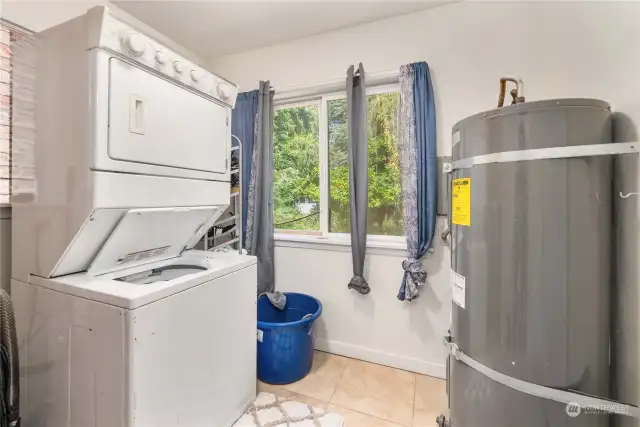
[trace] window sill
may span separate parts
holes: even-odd
[[[274,239],[276,247],[286,247],[306,249],[351,252],[351,246],[350,237],[336,236],[324,236],[302,235],[280,233],[276,233]],[[369,236],[367,240],[367,254],[388,255],[402,257],[407,257],[406,242],[403,238],[384,240],[377,240]]]

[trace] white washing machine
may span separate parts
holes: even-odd
[[[18,149],[32,149],[35,156],[35,187],[16,197],[12,235],[12,289],[18,332],[21,385],[20,413],[23,425],[85,427],[230,426],[255,396],[256,258],[190,250],[230,203],[230,118],[238,87],[168,49],[163,36],[125,15],[115,15],[105,7],[96,7],[80,17],[39,34],[35,44],[16,49],[16,62],[35,59],[35,107],[17,98],[13,109],[31,114],[34,138],[14,141]]]
[[[149,426],[229,427],[241,415],[256,393],[256,331],[256,266],[253,258],[228,254],[221,255],[198,251],[187,251],[183,256],[99,276],[80,273],[53,279],[33,278],[32,283],[12,281],[12,296],[17,313],[21,386],[20,413],[23,425],[88,427]]]

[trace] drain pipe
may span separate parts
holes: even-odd
[[[524,85],[523,81],[520,77],[512,76],[503,76],[500,80],[500,88],[498,104],[497,108],[503,107],[506,93],[506,85],[507,81],[514,83],[516,86],[515,93],[512,91],[511,93],[513,97],[513,103],[520,103],[525,102],[524,89]]]

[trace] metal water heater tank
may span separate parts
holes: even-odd
[[[514,104],[468,117],[453,126],[453,161],[463,165],[454,171],[452,183],[451,228],[453,306],[451,338],[467,356],[493,370],[512,378],[561,390],[572,390],[601,397],[609,396],[609,328],[612,156],[601,156],[515,160],[504,153],[524,150],[609,143],[611,139],[611,108],[606,102],[589,99],[558,99]],[[566,404],[533,396],[498,383],[451,356],[449,371],[450,426],[455,427],[606,427],[609,415],[572,416]],[[464,159],[482,159],[474,165],[464,166]]]

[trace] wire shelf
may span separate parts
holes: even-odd
[[[227,246],[234,245],[235,249],[242,253],[242,198],[240,197],[242,188],[242,176],[241,171],[243,166],[242,151],[242,143],[237,136],[231,135],[234,143],[230,150],[232,155],[238,159],[238,164],[230,169],[229,173],[238,177],[237,184],[233,187],[238,187],[238,191],[233,191],[230,195],[230,204],[224,215],[221,216],[205,234],[203,239],[204,249],[209,251],[218,249]],[[232,227],[221,233],[218,232],[222,227],[227,228]],[[231,212],[233,215],[227,215],[226,212]]]

